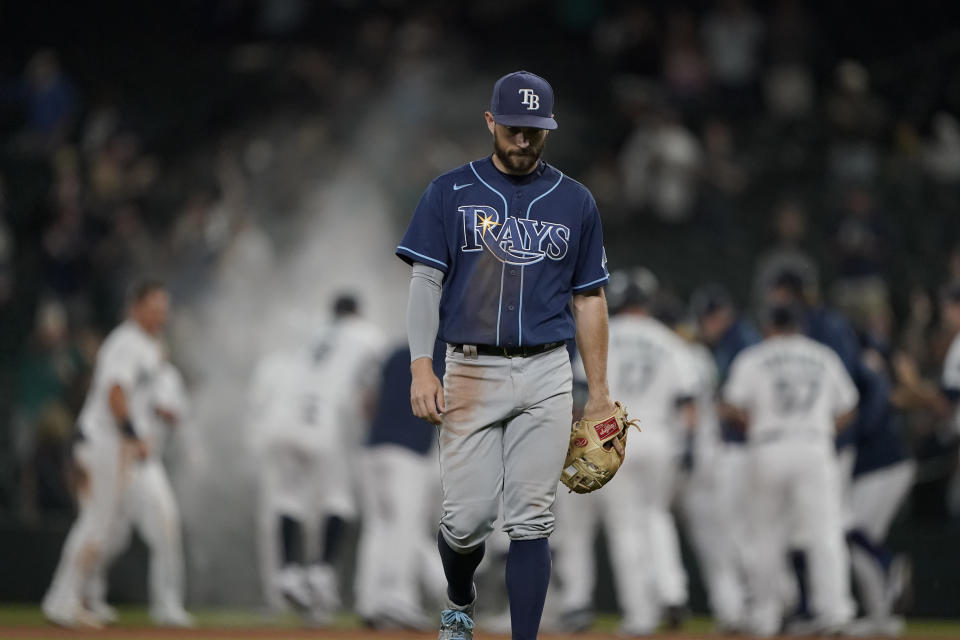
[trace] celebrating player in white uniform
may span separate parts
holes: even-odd
[[[960,284],[954,284],[945,291],[943,298],[943,313],[946,325],[955,334],[944,362],[941,384],[942,390],[953,410],[952,420],[954,428],[960,432],[960,389]]]
[[[154,382],[161,369],[163,358],[157,338],[163,330],[169,312],[169,296],[161,283],[149,281],[136,286],[132,294],[128,319],[109,334],[99,351],[90,389],[78,420],[77,440],[73,452],[78,475],[78,516],[67,537],[53,581],[43,601],[43,612],[50,621],[67,626],[100,626],[100,621],[83,603],[83,590],[105,561],[111,528],[117,523],[133,465],[146,458],[149,451],[145,430],[150,421],[151,401]]]
[[[125,494],[121,514],[111,532],[106,551],[107,561],[93,578],[85,593],[88,606],[103,622],[114,622],[117,613],[105,603],[107,565],[128,547],[134,528],[145,542],[150,552],[149,581],[150,615],[154,622],[163,626],[190,627],[194,622],[184,607],[184,564],[179,510],[171,484],[162,460],[170,430],[181,427],[188,419],[189,405],[182,376],[173,364],[167,361],[162,364],[153,385],[150,416],[144,436],[150,453],[146,459],[133,467]]]
[[[595,527],[603,519],[613,561],[618,597],[624,613],[622,633],[635,636],[651,634],[658,626],[662,610],[672,624],[678,624],[687,601],[686,577],[681,558],[676,527],[670,508],[676,485],[678,461],[688,434],[695,421],[694,397],[697,393],[698,378],[686,344],[675,333],[648,314],[656,286],[656,278],[644,268],[627,275],[615,273],[611,283],[611,303],[623,300],[609,325],[610,344],[608,367],[611,395],[621,398],[626,406],[637,407],[642,418],[643,443],[628,454],[614,479],[601,491],[589,495],[561,494],[561,542],[556,571],[564,587],[564,606],[569,615],[590,608],[595,580],[594,557],[582,550],[590,549]],[[621,298],[618,279],[628,279]]]
[[[733,360],[742,350],[762,339],[757,329],[738,313],[730,293],[718,284],[706,284],[695,291],[691,299],[690,309],[697,321],[697,334],[703,345],[694,345],[695,360],[701,377],[701,394],[698,398],[698,424],[694,441],[692,464],[683,495],[683,507],[691,542],[696,552],[717,628],[723,632],[735,633],[744,627],[746,609],[746,591],[744,567],[746,528],[746,501],[742,498],[748,494],[747,457],[743,431],[716,414],[716,397],[718,389],[726,380]]]
[[[314,623],[324,623],[341,603],[333,563],[336,558],[345,522],[356,517],[355,489],[350,462],[364,434],[364,421],[373,403],[375,382],[385,346],[380,330],[358,317],[356,299],[341,295],[334,304],[334,319],[304,348],[270,354],[256,369],[251,392],[253,431],[251,442],[257,460],[260,484],[260,513],[262,565],[268,602],[278,606],[283,598]],[[305,537],[321,528],[319,550]]]
[[[849,561],[843,535],[839,471],[834,445],[835,432],[853,417],[859,395],[836,352],[797,333],[798,311],[790,306],[776,306],[768,310],[766,340],[745,350],[735,359],[723,394],[729,412],[737,415],[747,425],[751,486],[749,514],[750,546],[748,569],[751,600],[750,631],[764,637],[778,632],[785,611],[777,589],[789,543],[798,540],[809,559],[812,607],[816,625],[824,632],[837,632],[852,619],[853,609],[849,594]]]
[[[409,348],[405,345],[392,352],[382,371],[379,402],[360,461],[366,479],[361,486],[362,534],[359,542],[355,583],[357,612],[369,626],[378,629],[427,629],[431,623],[424,613],[422,593],[440,600],[445,592],[446,582],[435,546],[432,529],[439,514],[433,513],[439,488],[440,472],[436,448],[436,429],[429,422],[415,417],[411,410],[408,391],[411,381]],[[439,377],[443,375],[445,344],[437,340],[433,361]]]
[[[685,461],[688,469],[681,504],[689,538],[696,554],[711,608],[718,629],[733,634],[742,627],[746,609],[742,567],[746,524],[743,517],[743,497],[747,491],[744,472],[745,446],[722,441],[716,408],[717,372],[715,361],[706,346],[698,343],[689,345],[700,379],[700,391],[697,398],[697,423],[691,454]]]

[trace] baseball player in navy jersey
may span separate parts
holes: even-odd
[[[439,477],[439,468],[436,457],[436,431],[432,424],[413,415],[409,404],[409,389],[411,382],[409,349],[405,344],[389,356],[383,368],[378,404],[360,461],[366,480],[361,487],[362,533],[358,547],[355,609],[368,625],[378,629],[404,628],[424,629],[429,626],[423,609],[421,593],[441,599],[447,583],[434,547],[432,525],[429,521],[435,507],[434,495]],[[442,378],[446,345],[438,340],[434,352],[435,373]]]
[[[845,488],[846,508],[846,535],[849,546],[853,573],[863,607],[864,616],[849,625],[847,632],[857,636],[898,636],[904,626],[903,619],[892,614],[909,578],[909,562],[904,555],[896,555],[884,544],[889,527],[907,495],[915,475],[916,465],[910,456],[900,426],[900,416],[889,406],[880,420],[872,424],[854,423],[849,445],[840,454],[847,484]],[[884,393],[889,384],[885,371],[878,371],[884,384]],[[883,363],[878,355],[874,360]]]
[[[676,488],[678,461],[696,420],[697,373],[685,341],[649,313],[658,284],[650,270],[636,269],[614,275],[612,280],[626,280],[616,313],[609,323],[610,354],[609,359],[611,393],[629,406],[644,407],[643,445],[626,457],[616,476],[598,495],[562,494],[561,526],[564,544],[558,553],[557,572],[563,586],[563,602],[573,621],[584,616],[575,614],[592,606],[595,569],[592,555],[583,551],[591,548],[595,527],[603,521],[608,540],[620,606],[624,612],[621,635],[642,637],[655,631],[663,615],[671,626],[680,625],[687,601],[687,585],[671,503]]]
[[[485,119],[493,139],[494,153],[441,175],[428,186],[395,253],[413,267],[408,308],[408,335],[411,351],[411,402],[414,413],[438,425],[443,497],[438,546],[448,584],[448,603],[441,615],[440,640],[472,640],[475,593],[472,580],[502,501],[504,528],[511,540],[505,569],[513,640],[535,640],[540,623],[552,564],[547,539],[554,527],[552,508],[568,445],[572,413],[572,372],[564,341],[576,336],[590,390],[584,416],[601,419],[615,411],[606,380],[607,312],[603,287],[608,280],[599,212],[588,189],[541,159],[548,132],[558,127],[553,117],[553,91],[546,79],[520,70],[497,80]],[[443,384],[433,372],[432,356],[436,336],[448,344]]]
[[[110,534],[119,518],[132,467],[147,457],[149,452],[145,431],[149,423],[154,380],[161,370],[163,358],[158,338],[165,326],[169,310],[169,296],[162,284],[156,281],[146,281],[134,286],[127,319],[110,333],[99,350],[90,388],[78,419],[73,455],[79,479],[77,488],[79,513],[66,539],[53,581],[42,603],[43,612],[49,621],[65,626],[98,627],[103,623],[84,604],[84,590],[106,561]]]
[[[842,527],[839,470],[834,448],[835,430],[849,424],[857,404],[857,389],[835,352],[799,333],[799,312],[791,306],[777,306],[768,311],[766,340],[743,351],[734,361],[722,395],[729,411],[747,425],[750,484],[760,489],[751,495],[748,511],[750,549],[748,571],[751,598],[750,631],[764,637],[779,631],[785,608],[777,588],[789,544],[798,544],[809,557],[811,607],[817,631],[839,633],[854,614],[849,596],[849,567]]]
[[[897,354],[893,359],[898,383],[895,393],[898,406],[905,408],[927,408],[944,420],[949,431],[960,433],[960,283],[953,283],[944,288],[941,297],[941,324],[952,338],[942,365],[939,384],[932,383],[921,378],[917,365],[910,356],[904,353]]]

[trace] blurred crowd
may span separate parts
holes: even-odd
[[[121,314],[126,286],[143,273],[164,277],[184,314],[218,287],[248,284],[236,271],[254,256],[282,251],[297,234],[298,196],[329,175],[356,141],[352,135],[385,94],[390,96],[384,136],[363,142],[379,146],[378,162],[367,167],[393,207],[389,214],[400,230],[425,183],[439,168],[489,152],[479,121],[491,78],[523,66],[553,80],[561,129],[547,147],[547,160],[568,168],[596,194],[604,220],[611,266],[649,265],[682,300],[707,281],[723,283],[746,311],[784,265],[802,271],[892,369],[935,380],[950,340],[937,314],[939,287],[960,281],[960,231],[954,211],[960,202],[960,68],[956,41],[933,17],[914,16],[878,46],[868,34],[874,24],[855,10],[799,1],[607,2],[480,1],[463,8],[455,3],[337,2],[219,0],[200,9],[182,1],[159,25],[180,25],[182,32],[129,44],[131,37],[148,33],[142,15],[125,17],[123,38],[87,59],[69,44],[43,49],[26,44],[0,68],[0,508],[25,519],[73,511],[63,455],[100,340]],[[956,437],[932,411],[910,412],[906,433],[915,455],[930,462],[919,474],[915,515],[947,515],[947,486],[956,465]],[[69,13],[62,21],[98,18]]]

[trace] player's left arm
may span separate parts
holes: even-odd
[[[827,355],[832,361],[832,379],[829,384],[829,388],[832,395],[836,432],[840,432],[853,423],[859,414],[858,405],[860,394],[853,379],[847,371],[841,359],[831,352]]]
[[[730,367],[730,374],[721,391],[721,399],[717,408],[718,417],[731,423],[743,430],[748,429],[750,424],[750,399],[753,395],[751,387],[750,374],[750,365],[745,363],[746,359],[741,351],[734,359]]]
[[[611,414],[616,409],[610,394],[607,376],[608,333],[608,315],[605,294],[602,287],[573,295],[572,309],[576,327],[576,339],[579,352],[582,360],[588,388],[588,399],[584,409],[584,419],[601,419]]]
[[[608,339],[608,310],[603,286],[609,281],[600,215],[592,195],[586,192],[584,196],[579,250],[572,280],[573,292],[571,307],[576,327],[575,339],[582,361],[588,389],[588,398],[583,410],[583,419],[602,419],[608,416],[616,409],[610,394],[607,376]]]

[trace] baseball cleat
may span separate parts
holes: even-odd
[[[906,613],[912,605],[913,595],[913,569],[912,562],[906,554],[898,554],[893,559],[887,573],[886,596],[892,610],[898,613]]]
[[[441,612],[441,625],[438,636],[438,640],[474,640],[473,632],[475,625],[473,618],[475,600],[466,606],[459,606],[448,601],[448,608]]]
[[[336,574],[332,566],[318,564],[308,567],[306,574],[306,584],[309,591],[313,609],[332,613],[341,608],[341,602],[338,590]]]
[[[46,619],[53,624],[67,628],[75,629],[102,630],[104,626],[94,613],[80,606],[76,607],[70,611],[62,611],[55,608],[44,606],[43,613]]]
[[[276,580],[278,590],[288,604],[296,611],[302,614],[308,612],[312,607],[312,598],[303,572],[299,567],[289,566],[281,570]]]
[[[155,625],[163,627],[184,628],[191,628],[195,626],[194,618],[186,610],[181,607],[176,607],[170,606],[157,611],[151,611],[151,618]]]
[[[594,616],[592,609],[588,608],[582,608],[564,612],[558,619],[558,630],[567,633],[580,633],[588,631],[593,624]]]
[[[116,623],[118,619],[118,614],[116,609],[105,602],[100,601],[96,602],[90,603],[87,609],[92,614],[104,625],[111,625]]]

